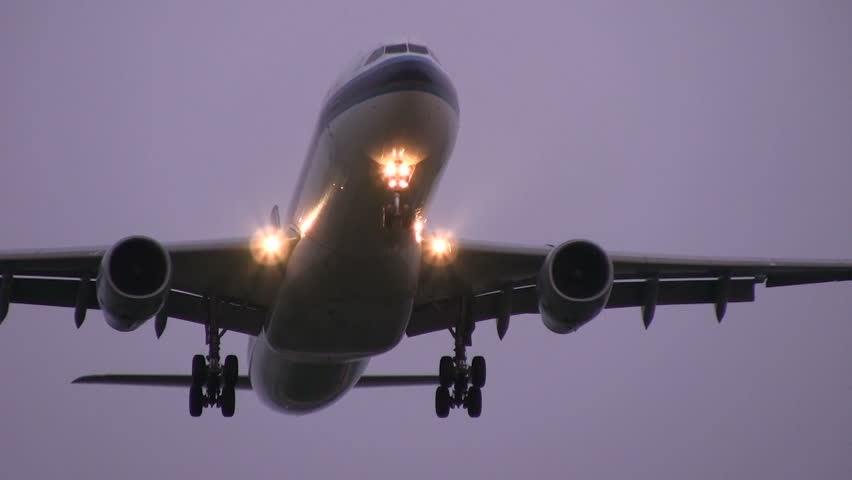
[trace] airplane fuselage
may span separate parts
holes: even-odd
[[[420,265],[420,247],[411,220],[421,220],[454,145],[458,127],[459,111],[456,93],[446,74],[431,56],[411,54],[388,55],[351,73],[326,98],[288,214],[291,227],[302,236],[287,259],[285,276],[262,334],[249,342],[250,376],[254,390],[262,401],[275,409],[292,413],[306,413],[327,406],[345,394],[359,379],[371,357],[393,349],[402,339],[411,313]],[[387,176],[387,167],[394,162],[409,175]],[[387,215],[396,215],[403,220],[388,222]]]

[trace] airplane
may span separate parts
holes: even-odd
[[[462,240],[426,228],[428,207],[456,141],[460,111],[456,89],[432,50],[416,42],[380,45],[339,78],[326,97],[283,225],[277,205],[272,209],[269,225],[250,235],[232,239],[166,244],[146,236],[130,236],[104,247],[0,252],[0,322],[7,316],[11,303],[73,308],[75,325],[81,327],[89,309],[100,309],[108,325],[119,332],[134,331],[153,318],[157,338],[163,334],[170,318],[192,322],[204,327],[208,354],[194,354],[189,375],[88,374],[74,383],[187,387],[190,414],[196,418],[207,408],[218,408],[226,418],[235,415],[235,390],[250,389],[270,408],[288,414],[308,414],[335,403],[354,387],[435,386],[435,413],[443,419],[454,409],[465,409],[470,417],[480,417],[487,364],[482,356],[466,357],[478,321],[494,320],[499,338],[506,336],[512,316],[538,313],[547,329],[559,334],[574,332],[609,308],[639,308],[645,329],[651,325],[658,305],[711,304],[720,323],[730,303],[755,301],[755,285],[774,287],[852,280],[852,261],[783,260],[661,256],[609,252],[590,240],[574,239],[557,245],[525,246]],[[435,375],[364,376],[370,358],[395,348],[403,337],[449,330],[453,340],[453,354],[440,357]],[[237,356],[220,357],[220,338],[228,331],[248,335],[248,376],[240,376]]]

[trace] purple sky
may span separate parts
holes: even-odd
[[[381,41],[409,36],[433,47],[456,83],[463,111],[459,141],[430,214],[430,225],[450,227],[462,237],[540,244],[584,236],[614,250],[705,255],[852,258],[852,59],[852,6],[844,1],[550,3],[500,2],[345,2],[338,6],[276,2],[2,1],[0,7],[0,203],[3,207],[0,249],[108,244],[135,232],[170,241],[245,235],[266,219],[271,205],[289,200],[324,91],[346,64]],[[717,325],[711,307],[661,307],[651,331],[643,331],[638,311],[609,311],[572,336],[553,335],[533,316],[516,317],[503,343],[490,323],[479,325],[471,354],[485,353],[490,365],[482,418],[473,422],[461,411],[442,421],[434,417],[432,388],[356,391],[328,410],[306,417],[279,416],[248,394],[240,394],[234,420],[208,410],[200,420],[188,417],[186,391],[71,386],[67,382],[80,374],[106,372],[188,373],[191,355],[204,351],[202,329],[173,320],[159,342],[150,324],[129,335],[111,331],[96,311],[78,333],[69,310],[15,306],[0,330],[0,464],[3,478],[262,478],[327,478],[346,475],[381,478],[516,478],[539,474],[552,478],[850,478],[852,466],[852,283],[758,291],[758,303],[732,305],[723,326]],[[396,350],[373,361],[371,373],[434,373],[439,356],[452,350],[449,334],[406,339]],[[245,337],[226,335],[223,350],[245,356]]]

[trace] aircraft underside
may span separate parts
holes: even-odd
[[[458,99],[449,79],[426,46],[396,43],[376,49],[332,89],[324,104],[283,226],[276,206],[267,225],[250,237],[164,245],[149,237],[131,235],[108,247],[0,252],[0,323],[13,303],[73,308],[75,325],[80,328],[89,309],[101,309],[108,325],[120,332],[134,331],[153,317],[157,337],[162,335],[170,318],[203,325],[208,352],[193,356],[190,375],[97,375],[78,378],[75,383],[122,384],[188,388],[190,415],[200,416],[205,408],[219,408],[226,418],[235,414],[237,389],[253,389],[264,404],[285,413],[303,414],[329,406],[353,388],[423,385],[435,386],[435,413],[445,418],[453,408],[464,408],[472,418],[481,415],[487,365],[483,357],[466,358],[476,322],[494,319],[500,339],[507,333],[511,316],[537,313],[548,330],[560,334],[572,333],[610,308],[638,308],[645,329],[651,326],[658,305],[709,304],[721,323],[730,303],[755,301],[755,285],[774,287],[852,280],[852,262],[835,261],[684,257],[609,252],[590,240],[570,240],[555,246],[522,246],[458,240],[426,229],[428,205],[455,144],[459,119]],[[370,358],[396,347],[404,336],[450,331],[453,354],[440,357],[437,375],[364,376]],[[249,376],[241,376],[236,355],[220,356],[220,338],[226,331],[248,335]]]
[[[292,223],[303,232],[301,240],[288,255],[286,272],[264,332],[252,346],[250,376],[256,393],[263,402],[285,412],[304,413],[330,405],[355,385],[371,357],[394,348],[404,336],[416,293],[421,253],[414,226],[425,214],[426,203],[451,151],[457,124],[457,113],[442,99],[428,92],[404,90],[371,97],[345,110],[327,124],[320,127],[305,184],[317,186],[303,191],[293,210]],[[399,155],[404,150],[418,157],[405,177],[397,176],[395,189],[382,178],[375,157]],[[398,182],[409,182],[402,189]]]

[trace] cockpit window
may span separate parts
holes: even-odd
[[[375,49],[366,60],[364,64],[365,65],[369,64],[377,60],[377,59],[383,55],[384,51],[384,47],[378,47],[380,48]]]
[[[407,44],[396,44],[394,45],[389,45],[384,48],[384,52],[388,54],[393,54],[406,53],[407,49]]]
[[[424,46],[415,44],[408,44],[408,49],[410,52],[424,55],[428,55],[429,53],[428,49]]]

